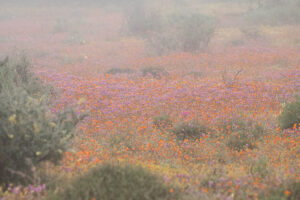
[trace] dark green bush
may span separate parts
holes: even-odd
[[[57,194],[51,193],[50,194],[47,199],[64,200],[74,199],[79,200],[89,200],[94,198],[98,200],[137,200],[168,200],[179,199],[179,190],[164,183],[163,179],[155,175],[140,167],[132,166],[128,165],[124,166],[117,166],[110,164],[105,164],[91,170],[84,175],[74,179],[70,184],[66,184]],[[169,191],[173,189],[172,193]]]
[[[49,161],[56,163],[62,158],[62,154],[67,148],[73,136],[73,129],[80,119],[72,110],[65,111],[53,116],[47,107],[49,102],[49,90],[30,72],[28,63],[24,60],[15,63],[6,59],[0,63],[0,156],[0,185],[7,186],[8,183],[25,184],[32,182],[32,168],[43,161]]]
[[[177,139],[181,140],[190,139],[196,139],[202,137],[203,134],[208,134],[210,131],[210,129],[206,126],[200,123],[194,121],[192,122],[187,122],[176,124],[175,125],[173,129],[173,133],[176,135]]]
[[[220,134],[225,137],[226,145],[231,149],[239,151],[244,150],[247,148],[251,149],[255,148],[255,144],[258,139],[265,134],[265,130],[264,127],[255,122],[251,121],[248,121],[244,119],[236,118],[234,118],[220,125],[219,128],[221,130]]]
[[[300,119],[300,101],[297,97],[296,101],[292,102],[286,104],[282,112],[279,117],[279,124],[281,128],[281,129],[285,129],[292,128],[296,123],[296,127],[299,127]]]
[[[172,127],[172,121],[168,115],[163,114],[163,115],[156,116],[153,120],[153,127],[161,129],[164,129]]]
[[[164,68],[151,66],[149,67],[142,68],[142,75],[145,76],[149,75],[155,78],[161,78],[163,76],[168,76],[169,74]]]
[[[112,68],[110,69],[105,73],[114,75],[119,74],[130,74],[136,72],[132,69],[126,68]]]

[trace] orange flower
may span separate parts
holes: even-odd
[[[287,197],[288,196],[292,193],[288,190],[285,190],[284,193]]]

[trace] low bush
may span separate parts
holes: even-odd
[[[161,78],[163,76],[168,76],[169,74],[165,69],[160,67],[150,66],[151,67],[146,67],[141,69],[142,74],[143,76],[147,76],[149,75],[155,78]]]
[[[298,200],[300,196],[300,182],[294,181],[287,181],[287,182],[280,185],[276,187],[271,188],[269,191],[262,193],[259,195],[259,199],[266,200]]]
[[[261,178],[265,178],[268,174],[269,173],[267,165],[268,161],[267,158],[261,157],[263,158],[260,158],[256,160],[251,164],[250,168],[250,172],[253,176],[257,176]]]
[[[300,101],[298,97],[295,101],[288,103],[285,105],[283,110],[279,116],[278,121],[279,119],[279,124],[282,130],[283,129],[293,128],[294,126],[299,127],[300,123]]]
[[[140,167],[126,165],[128,166],[118,166],[110,164],[105,164],[91,170],[82,176],[74,179],[70,184],[66,184],[56,195],[53,191],[46,199],[65,200],[73,199],[84,200],[96,199],[107,200],[129,200],[127,199],[136,200],[164,200],[179,199],[180,194],[178,189],[165,184],[162,178],[155,175]]]
[[[203,77],[204,75],[204,73],[200,71],[192,71],[190,72],[186,75],[190,75],[194,77],[195,78]]]
[[[164,129],[172,127],[172,123],[173,125],[172,121],[168,115],[163,114],[163,115],[156,116],[153,120],[153,127],[156,128],[160,129]]]
[[[106,74],[110,74],[114,75],[119,74],[130,74],[136,72],[132,69],[126,68],[113,68],[109,69],[106,73]]]
[[[208,134],[210,131],[210,129],[206,126],[200,123],[194,121],[192,122],[187,122],[176,124],[174,125],[173,132],[179,140],[192,139],[196,139],[201,137],[205,134]]]
[[[77,116],[72,109],[60,113],[56,115],[52,115],[48,108],[50,96],[49,91],[29,70],[29,65],[25,59],[18,62],[14,62],[6,58],[5,60],[0,62],[0,155],[0,185],[6,186],[10,183],[21,184],[33,183],[33,168],[43,161],[50,161],[54,163],[59,162],[62,157],[63,152],[67,150],[68,146],[73,136],[73,129],[83,116]]]
[[[251,149],[255,149],[255,144],[258,139],[265,134],[265,130],[264,127],[255,122],[251,121],[248,121],[244,119],[234,118],[220,125],[219,128],[220,134],[224,137],[225,135],[226,146],[233,150],[239,151],[244,150],[247,148]]]

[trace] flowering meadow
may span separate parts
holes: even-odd
[[[162,178],[166,184],[170,184],[169,193],[181,192],[180,199],[224,199],[229,200],[252,199],[300,199],[300,124],[295,123],[289,130],[281,127],[279,117],[288,103],[295,101],[300,94],[300,47],[293,43],[300,29],[299,25],[274,27],[264,26],[258,27],[267,39],[249,40],[243,36],[241,32],[230,25],[229,17],[221,21],[210,43],[209,51],[189,52],[178,51],[163,55],[157,55],[147,52],[146,40],[133,36],[119,34],[124,19],[119,10],[89,6],[63,8],[55,5],[41,6],[17,6],[8,4],[0,12],[6,13],[7,18],[0,16],[0,56],[23,49],[31,59],[33,72],[46,84],[52,85],[56,92],[48,109],[54,114],[68,107],[73,107],[78,115],[88,112],[88,116],[77,125],[70,149],[64,153],[61,161],[57,166],[47,162],[38,167],[49,177],[60,182],[56,187],[63,187],[62,180],[70,180],[106,163],[139,166]],[[53,186],[53,180],[45,183],[41,181],[27,186],[11,185],[5,190],[0,190],[0,200],[23,199],[45,199]],[[237,8],[242,9],[244,5],[237,5],[230,8],[216,3],[215,8],[225,16],[229,12],[236,12]],[[246,41],[242,46],[228,45],[230,41],[237,38]],[[196,136],[189,135],[191,129],[196,130]],[[52,17],[55,12],[61,19]],[[10,14],[11,10],[16,11],[16,15]],[[214,5],[207,4],[207,9]],[[109,73],[112,68],[116,73]],[[78,17],[78,13],[86,17]]]

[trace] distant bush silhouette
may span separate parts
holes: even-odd
[[[271,25],[277,26],[289,24],[293,25],[298,23],[299,25],[300,21],[299,2],[294,1],[290,1],[286,0],[288,1],[276,2],[276,3],[258,7],[259,8],[249,10],[246,14],[245,13],[244,19],[250,23],[254,24],[258,24]]]
[[[110,74],[114,75],[119,74],[130,74],[135,72],[135,70],[127,68],[113,68],[109,69],[107,72],[106,70],[106,74]]]
[[[203,15],[197,13],[189,14],[180,14],[176,13],[168,16],[166,21],[164,23],[164,28],[159,32],[155,32],[149,36],[148,41],[149,45],[156,51],[160,54],[167,54],[173,51],[183,51],[188,52],[205,51],[208,47],[208,45],[214,33],[215,29],[215,20],[211,17]]]

